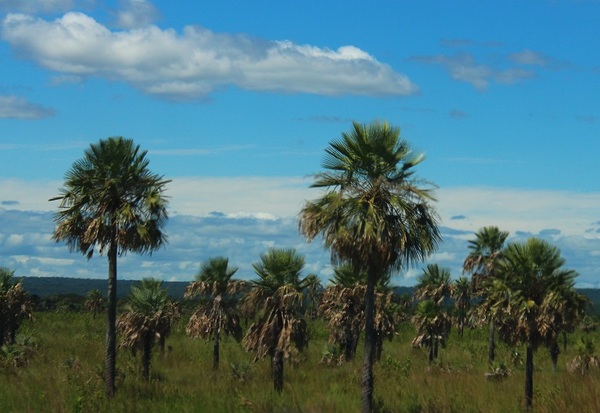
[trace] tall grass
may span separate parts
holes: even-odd
[[[23,326],[21,334],[31,335],[38,344],[37,353],[26,367],[14,368],[6,365],[0,371],[0,412],[295,412],[359,412],[362,351],[358,353],[356,360],[338,367],[330,367],[320,363],[327,336],[323,323],[315,320],[310,327],[312,340],[308,349],[286,365],[284,392],[280,395],[273,391],[268,360],[253,362],[253,355],[243,351],[238,343],[229,339],[222,344],[221,366],[218,371],[212,371],[212,343],[190,339],[184,335],[185,319],[177,325],[167,343],[171,347],[162,358],[157,350],[153,357],[150,382],[145,382],[140,379],[139,361],[128,352],[120,349],[118,356],[117,396],[112,400],[105,399],[102,381],[105,320],[99,317],[95,320],[88,314],[47,312],[36,314],[36,321]],[[514,349],[499,344],[497,359],[513,369],[514,374],[503,381],[486,381],[484,375],[487,371],[487,331],[470,330],[462,340],[456,335],[451,336],[446,349],[440,349],[439,362],[429,365],[426,351],[412,348],[410,344],[414,331],[411,325],[402,327],[394,341],[385,343],[382,359],[375,367],[376,408],[383,412],[517,412],[522,410],[524,370],[514,355]],[[568,373],[564,366],[574,355],[572,348],[560,356],[558,372],[553,373],[547,350],[542,348],[535,355],[535,385],[534,408],[535,412],[600,412],[600,371],[583,377]],[[600,343],[599,334],[594,332],[596,342]]]

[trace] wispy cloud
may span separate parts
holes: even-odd
[[[75,7],[80,8],[86,8],[92,5],[96,0],[0,0],[0,11],[4,11],[30,13],[43,13],[64,12],[71,10]]]
[[[469,53],[460,53],[452,56],[441,55],[421,56],[412,57],[411,60],[427,64],[439,65],[445,68],[448,72],[452,79],[459,81],[468,83],[480,90],[484,90],[488,88],[490,82],[494,81],[497,83],[510,84],[535,77],[535,72],[517,67],[507,68],[495,68],[486,64],[478,63],[473,55]]]
[[[44,106],[30,102],[24,98],[16,96],[0,96],[0,118],[25,119],[23,120],[41,119],[56,115],[54,109],[44,107]]]
[[[578,115],[576,116],[576,120],[587,123],[593,123],[597,122],[598,118],[598,116],[589,114],[587,115]]]
[[[458,109],[454,109],[449,111],[449,116],[456,119],[461,119],[469,117],[469,114],[466,112]]]
[[[119,0],[119,10],[117,16],[117,26],[124,29],[130,29],[141,28],[147,26],[156,20],[159,15],[158,10],[149,2],[145,0]]]
[[[406,76],[395,71],[363,50],[350,45],[332,49],[308,45],[299,45],[287,40],[272,41],[239,34],[216,33],[200,26],[186,26],[180,34],[174,30],[149,26],[123,31],[112,31],[89,16],[82,13],[71,12],[56,20],[50,21],[23,14],[8,14],[2,22],[2,36],[20,56],[33,60],[43,67],[63,75],[85,77],[99,77],[125,82],[146,93],[161,98],[179,100],[202,99],[215,90],[230,85],[253,91],[329,95],[401,96],[417,93],[419,88]]]
[[[148,151],[154,155],[175,156],[201,156],[215,154],[219,154],[223,153],[241,151],[254,148],[254,145],[240,145],[236,146],[229,146],[209,148],[193,148],[171,149],[159,149]]]

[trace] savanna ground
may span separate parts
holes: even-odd
[[[322,321],[310,321],[311,340],[308,349],[290,364],[286,364],[284,391],[281,395],[273,391],[268,360],[253,362],[253,355],[242,350],[241,345],[230,339],[222,344],[220,370],[212,371],[212,343],[188,338],[185,334],[185,316],[177,325],[167,343],[169,347],[164,356],[154,353],[150,382],[141,381],[139,374],[139,361],[126,351],[120,349],[117,361],[117,395],[112,401],[105,398],[102,378],[105,338],[105,317],[94,318],[89,314],[58,312],[35,313],[35,321],[24,324],[20,331],[21,336],[31,337],[38,348],[26,366],[15,368],[6,360],[0,369],[0,412],[314,412],[358,412],[360,405],[361,350],[353,362],[331,367],[319,363],[326,347],[327,331]],[[524,367],[518,360],[524,360],[524,348],[517,349],[523,357],[515,356],[514,350],[499,343],[496,359],[512,369],[513,375],[502,381],[487,381],[484,376],[487,371],[487,330],[467,330],[462,340],[453,331],[446,348],[440,350],[439,362],[429,366],[427,351],[411,348],[414,328],[406,323],[392,342],[385,342],[381,361],[375,365],[375,397],[377,410],[387,412],[522,412]],[[558,371],[553,373],[547,349],[541,348],[535,355],[534,412],[600,412],[600,368],[585,376],[573,375],[566,370],[566,362],[575,356],[573,341],[583,333],[577,332],[569,337],[569,349],[559,357]],[[600,343],[600,333],[593,334],[595,343]]]

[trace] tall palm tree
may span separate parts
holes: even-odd
[[[31,300],[28,293],[24,289],[21,281],[13,282],[14,271],[0,266],[0,347],[5,344],[12,344],[15,342],[16,334],[22,323],[26,319],[32,319],[32,307]]]
[[[316,175],[312,187],[324,188],[325,192],[320,199],[307,202],[301,210],[299,218],[299,229],[309,242],[321,234],[323,238],[324,246],[330,249],[333,263],[350,262],[354,268],[367,273],[367,285],[365,297],[365,346],[362,378],[361,408],[363,412],[372,412],[374,383],[373,370],[376,344],[375,321],[375,286],[382,277],[424,259],[435,249],[440,238],[437,216],[430,203],[434,200],[431,189],[420,187],[423,183],[414,177],[414,167],[424,159],[422,154],[413,154],[408,143],[400,138],[398,129],[386,123],[375,122],[369,125],[363,125],[355,122],[351,131],[342,134],[342,138],[331,142],[327,148],[323,166],[327,170]]]
[[[221,333],[233,337],[239,342],[242,337],[242,329],[240,323],[240,313],[237,305],[240,297],[241,291],[245,285],[244,281],[231,279],[238,269],[229,267],[228,257],[215,257],[202,264],[199,272],[196,276],[196,280],[187,287],[184,294],[184,298],[200,297],[200,305],[190,318],[186,328],[186,334],[193,338],[200,337],[207,339],[213,338],[213,369],[219,369],[220,347]]]
[[[498,319],[501,336],[511,344],[522,343],[526,345],[525,403],[527,408],[531,408],[533,400],[533,362],[534,352],[539,346],[556,340],[557,335],[560,331],[564,308],[570,300],[569,295],[574,294],[574,280],[577,275],[575,271],[563,268],[565,261],[562,257],[558,248],[542,240],[532,238],[523,243],[512,243],[507,246],[497,266],[497,285],[504,285],[493,304],[503,308],[504,315]]]
[[[153,346],[161,342],[161,338],[168,336],[174,323],[179,317],[178,306],[168,298],[167,291],[163,285],[163,281],[145,277],[138,286],[132,286],[130,295],[127,301],[126,311],[119,316],[115,326],[122,335],[121,347],[134,350],[134,354],[137,350],[142,350],[141,363],[142,378],[148,381],[150,377],[150,366]]]
[[[475,234],[475,239],[468,241],[469,245],[469,253],[463,264],[463,272],[468,273],[472,275],[472,287],[476,295],[481,296],[482,286],[486,279],[494,276],[495,267],[497,262],[501,257],[504,246],[509,233],[501,230],[495,226],[489,226],[479,229]],[[495,321],[490,312],[482,308],[485,311],[478,311],[482,316],[481,321],[489,323],[489,337],[488,360],[490,364],[495,360]]]
[[[243,340],[243,345],[246,351],[256,351],[256,360],[268,355],[271,360],[271,368],[275,392],[283,391],[284,369],[284,360],[289,358],[292,354],[291,344],[301,351],[306,347],[308,341],[307,328],[302,309],[303,291],[306,286],[306,278],[302,278],[301,273],[304,266],[304,258],[296,253],[296,249],[271,249],[261,256],[261,260],[252,265],[259,278],[252,281],[253,287],[245,300],[252,306],[261,309],[257,320],[252,324]]]
[[[54,218],[56,226],[52,237],[58,242],[65,241],[71,251],[79,251],[89,259],[97,250],[100,254],[107,253],[108,263],[107,325],[105,363],[105,388],[108,396],[113,398],[115,390],[117,275],[117,257],[130,251],[140,253],[150,253],[165,244],[167,238],[162,229],[167,219],[167,198],[163,195],[168,181],[148,170],[149,162],[144,151],[131,140],[112,137],[90,145],[83,157],[75,162],[65,175],[64,187],[60,191],[60,195],[50,201],[60,201],[59,209]]]

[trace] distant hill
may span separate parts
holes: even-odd
[[[35,294],[43,298],[53,296],[67,294],[74,294],[82,296],[86,296],[90,290],[98,289],[105,294],[107,287],[107,279],[89,279],[58,277],[23,277],[23,284],[26,290],[31,294]],[[181,300],[189,281],[181,282],[171,282],[165,281],[164,284],[167,289],[170,296],[175,299]],[[596,314],[600,314],[600,289],[578,289],[579,292],[586,295],[590,300],[592,304],[592,313]],[[130,293],[131,286],[140,281],[130,280],[117,280],[117,290],[118,298],[122,298],[126,296]],[[394,287],[395,292],[399,294],[407,294],[411,295],[414,291],[414,287]]]
[[[98,289],[106,295],[107,287],[107,279],[89,279],[58,277],[23,277],[23,287],[31,294],[35,294],[43,298],[52,296],[68,294],[74,294],[82,296],[86,296],[90,290]],[[184,290],[190,282],[166,282],[165,280],[164,284],[167,289],[170,296],[176,299],[183,299]],[[131,286],[139,282],[134,280],[117,280],[117,295],[119,299],[127,296],[130,292]]]

